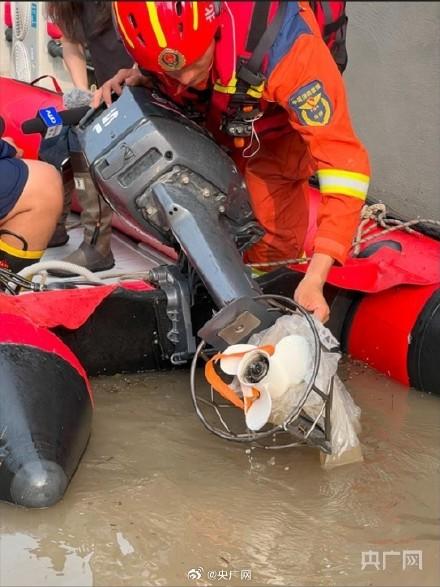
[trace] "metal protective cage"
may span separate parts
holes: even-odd
[[[336,351],[327,349],[320,340],[319,334],[311,315],[293,300],[280,295],[267,294],[253,298],[267,303],[270,311],[281,311],[285,314],[300,313],[306,320],[312,332],[314,344],[312,373],[301,398],[298,404],[292,408],[282,424],[266,424],[261,431],[252,431],[246,427],[243,411],[222,398],[215,389],[206,382],[201,392],[196,382],[199,371],[197,367],[201,358],[206,362],[215,351],[203,339],[198,346],[192,362],[190,376],[191,394],[196,412],[205,427],[214,434],[226,440],[252,444],[267,449],[278,449],[306,445],[320,448],[324,452],[331,454],[331,423],[330,414],[332,405],[334,377],[331,377],[327,390],[321,390],[315,385],[323,353]],[[302,409],[313,391],[323,399],[322,408],[313,421]],[[216,417],[216,423],[207,415],[208,411]],[[232,431],[233,425],[237,425],[242,430]],[[318,424],[323,415],[323,425]]]

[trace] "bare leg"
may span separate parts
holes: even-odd
[[[63,198],[61,175],[53,166],[41,161],[31,160],[24,160],[29,169],[29,177],[21,196],[14,207],[7,216],[0,220],[0,228],[6,229],[23,237],[27,242],[29,250],[44,250],[52,235],[57,221],[61,213]],[[13,247],[22,248],[22,242],[13,236],[4,234],[1,238],[4,242]]]
[[[8,215],[0,220],[0,268],[18,272],[25,267],[38,261],[46,248],[62,210],[63,193],[61,177],[57,170],[49,164],[40,161],[26,160],[25,164],[29,167],[29,175],[27,181],[20,197]]]

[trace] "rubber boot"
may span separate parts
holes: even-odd
[[[78,201],[82,209],[80,220],[84,231],[83,240],[78,249],[62,260],[85,267],[93,272],[111,269],[115,263],[111,248],[111,232],[112,210],[99,194],[88,171],[82,153],[72,153],[71,158]],[[50,274],[62,277],[73,275],[67,272],[51,270]]]
[[[69,238],[66,226],[66,221],[70,211],[71,207],[73,188],[74,190],[74,180],[72,167],[70,161],[61,169],[64,193],[63,200],[63,207],[61,215],[58,221],[53,234],[47,246],[50,248],[59,247],[64,245],[68,242]]]

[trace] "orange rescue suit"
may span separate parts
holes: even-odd
[[[260,151],[245,164],[244,171],[256,215],[266,231],[266,235],[248,254],[249,261],[260,262],[294,257],[301,253],[308,223],[308,181],[310,174],[317,170],[322,198],[318,213],[318,228],[314,243],[314,252],[327,254],[343,264],[350,249],[368,187],[370,170],[367,152],[353,131],[342,77],[327,47],[323,41],[312,11],[306,2],[300,2],[300,13],[312,33],[300,35],[272,72],[266,83],[263,97],[266,101],[279,103],[288,112],[289,122],[293,131],[271,140],[261,139]],[[312,117],[307,117],[307,98],[313,108],[313,101],[326,102],[321,108],[324,116],[328,115],[328,121],[320,120],[315,125]],[[312,89],[315,80],[319,85],[315,94],[302,96]],[[291,102],[299,97],[296,105]],[[302,94],[301,88],[307,88]]]
[[[221,110],[225,111],[230,97],[227,83],[222,86],[217,75],[223,61],[232,61],[224,56],[231,44],[229,39],[218,41],[212,74],[214,90],[207,116],[206,124],[218,143],[228,147],[231,155],[245,176],[255,214],[267,234],[246,253],[246,261],[263,262],[294,258],[301,255],[308,224],[308,182],[311,175],[317,172],[322,198],[318,213],[318,228],[314,243],[314,252],[328,254],[342,265],[346,260],[359,219],[359,214],[367,194],[370,171],[368,153],[355,134],[351,124],[343,79],[322,37],[317,23],[308,2],[289,2],[290,7],[284,23],[271,51],[275,61],[269,71],[260,103],[264,116],[254,124],[257,135],[248,149],[231,148],[232,138],[218,130]],[[241,54],[238,38],[246,35],[250,20],[240,17],[240,10],[249,12],[251,2],[229,2],[229,13],[235,14],[235,36],[237,53]],[[163,90],[177,101],[192,101],[187,94],[176,95],[174,81],[164,75]],[[235,72],[230,71],[223,79],[235,78]]]

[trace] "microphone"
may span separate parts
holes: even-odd
[[[22,123],[21,129],[24,134],[28,134],[41,133],[46,138],[50,138],[56,136],[60,133],[63,126],[73,126],[77,124],[89,110],[89,106],[82,106],[80,107],[58,112],[52,107],[39,110],[39,116],[36,118],[28,120]],[[48,110],[50,114],[47,113]]]
[[[93,95],[90,91],[77,88],[73,88],[67,91],[63,95],[63,100],[64,108],[69,109],[73,109],[82,106],[86,106],[90,105]]]
[[[61,132],[63,127],[63,123],[57,111],[54,107],[49,106],[38,110],[38,116],[44,126],[44,139],[52,138],[58,136]]]

